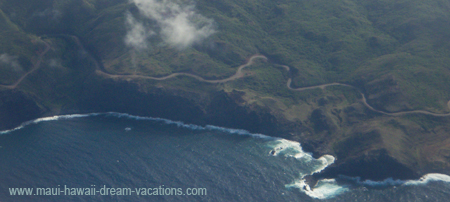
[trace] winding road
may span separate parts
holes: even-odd
[[[147,79],[158,80],[160,81],[180,76],[186,76],[194,78],[202,82],[211,83],[215,84],[218,83],[223,83],[238,79],[243,77],[246,75],[242,71],[242,69],[253,64],[255,59],[262,59],[267,60],[266,56],[260,55],[254,55],[249,58],[246,64],[239,66],[235,74],[229,77],[224,79],[212,80],[205,79],[197,75],[192,74],[188,73],[173,73],[169,75],[162,77],[156,77],[140,75],[126,75],[112,74],[106,71],[99,63],[95,58],[88,54],[90,58],[94,61],[96,68],[96,73],[110,78],[134,79]],[[60,35],[65,36],[73,38],[76,43],[79,47],[81,49],[87,52],[83,45],[80,41],[78,37],[71,35]]]
[[[87,53],[88,57],[94,61],[96,68],[96,73],[110,78],[135,79],[141,78],[142,79],[147,79],[158,80],[160,81],[180,76],[186,76],[194,78],[202,82],[217,84],[218,83],[223,83],[242,78],[247,75],[241,71],[246,67],[252,65],[255,59],[264,59],[265,61],[269,60],[263,55],[255,55],[251,56],[245,64],[239,66],[235,74],[225,79],[209,80],[194,74],[186,73],[173,73],[169,75],[162,77],[155,77],[140,75],[121,75],[113,74],[106,72],[95,58],[91,54]],[[450,113],[443,114],[431,112],[423,110],[418,110],[398,112],[386,112],[378,110],[368,104],[365,95],[359,89],[354,86],[348,84],[338,83],[332,83],[313,86],[297,88],[291,88],[292,78],[289,78],[286,84],[287,88],[293,91],[303,91],[315,89],[324,89],[330,86],[343,86],[355,89],[360,93],[362,97],[361,101],[365,106],[371,110],[385,115],[394,116],[398,116],[410,114],[424,114],[439,117],[443,117],[450,116]],[[27,72],[18,79],[17,81],[10,85],[0,85],[0,87],[10,89],[14,89],[29,75],[38,69],[42,63],[43,57],[50,49],[50,45],[42,39],[46,47],[44,51],[39,54],[37,62],[33,65],[32,69]],[[78,37],[70,35],[63,35],[68,37],[73,38],[79,48],[87,52],[82,43],[80,41]],[[283,67],[286,71],[290,72],[290,67],[285,65],[273,64],[275,65]],[[448,101],[447,105],[450,110],[450,101]]]
[[[32,69],[27,72],[18,79],[17,81],[10,85],[0,85],[0,87],[3,87],[9,89],[14,89],[29,75],[35,71],[39,68],[42,61],[43,56],[50,50],[50,45],[46,42],[43,40],[41,40],[45,43],[46,47],[44,51],[38,56],[38,61],[33,65]]]
[[[161,77],[155,77],[139,75],[121,75],[111,74],[100,70],[100,68],[97,68],[96,72],[101,75],[105,75],[111,78],[128,78],[132,79],[139,78],[148,79],[159,80],[159,81],[168,79],[179,76],[186,76],[194,78],[202,82],[211,83],[223,83],[241,78],[245,76],[245,75],[242,71],[242,69],[253,64],[255,59],[256,59],[260,58],[268,60],[265,56],[259,55],[255,55],[251,57],[250,58],[247,63],[242,65],[238,67],[238,69],[235,74],[229,77],[224,79],[214,80],[208,80],[196,75],[188,73],[173,73],[167,76]]]
[[[435,113],[423,110],[404,111],[402,112],[393,112],[391,113],[378,110],[368,104],[365,95],[359,89],[354,86],[346,84],[338,83],[332,83],[313,86],[307,87],[296,88],[292,88],[291,85],[292,80],[290,77],[287,82],[287,86],[290,90],[297,91],[302,91],[316,89],[318,88],[323,89],[330,86],[343,86],[352,88],[356,90],[361,94],[362,98],[362,103],[371,110],[385,115],[396,116],[398,116],[417,113],[424,114],[441,117],[450,116],[450,113],[444,114]],[[288,71],[290,71],[290,67],[289,67],[285,65],[277,65],[284,68]],[[448,101],[447,105],[450,110],[450,101]]]
[[[110,78],[136,79],[136,78],[157,80],[161,81],[179,76],[186,76],[194,78],[202,82],[213,83],[223,83],[241,78],[246,75],[242,72],[243,68],[244,68],[253,64],[255,59],[260,59],[269,60],[263,55],[259,55],[259,54],[251,56],[247,62],[239,67],[235,74],[229,77],[224,79],[212,80],[205,79],[197,75],[192,74],[188,73],[173,73],[169,75],[162,77],[155,77],[139,75],[123,75],[111,74],[105,71],[99,64],[97,60],[88,54],[94,61],[96,65],[96,73]],[[313,86],[297,88],[291,88],[292,78],[289,78],[286,85],[290,90],[295,91],[303,91],[315,89],[324,89],[330,86],[343,86],[355,89],[360,93],[362,97],[361,102],[367,107],[371,110],[385,115],[394,116],[400,116],[410,114],[424,114],[439,117],[443,117],[450,116],[450,113],[443,114],[431,112],[423,110],[418,110],[398,112],[386,112],[378,110],[368,104],[365,95],[359,89],[354,86],[348,84],[338,83],[332,83]],[[74,38],[79,47],[85,50],[84,47],[78,38],[78,37],[69,35]],[[280,66],[290,72],[290,67],[285,65],[273,64],[279,66]],[[450,100],[447,105],[450,110]]]

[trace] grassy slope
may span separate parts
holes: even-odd
[[[215,20],[218,26],[218,32],[204,43],[180,52],[161,43],[159,37],[153,37],[149,50],[135,54],[122,43],[126,31],[123,25],[125,12],[130,9],[135,16],[140,16],[132,4],[118,4],[93,15],[84,27],[80,28],[79,34],[91,47],[95,47],[108,70],[115,73],[133,73],[157,76],[166,75],[173,72],[191,72],[210,78],[222,78],[233,74],[237,66],[252,54],[259,53],[265,54],[273,61],[290,66],[298,70],[293,81],[294,86],[307,86],[337,81],[349,83],[362,84],[360,88],[370,94],[380,93],[364,85],[384,76],[392,76],[395,80],[395,86],[382,86],[380,92],[396,86],[402,97],[395,103],[390,103],[388,99],[375,100],[381,109],[392,111],[414,109],[425,109],[437,112],[448,112],[446,102],[450,99],[449,88],[450,84],[448,67],[450,54],[449,34],[450,20],[447,13],[449,6],[445,1],[436,0],[432,2],[424,3],[412,0],[394,3],[387,1],[368,2],[320,0],[322,1],[234,1],[198,1],[196,5],[200,13]],[[137,58],[137,64],[133,63],[133,57]]]
[[[21,29],[9,20],[9,19],[1,9],[0,10],[0,55],[6,55],[10,58],[15,58],[16,65],[20,65],[15,67],[10,63],[0,62],[0,84],[11,84],[15,82],[21,76],[32,67],[32,60],[37,54],[34,52],[39,50],[39,44],[37,44],[37,39],[35,36],[29,35],[21,31]]]
[[[10,15],[14,12],[13,21],[28,31],[38,34],[51,32],[68,33],[78,35],[97,56],[104,62],[106,69],[114,73],[132,73],[156,76],[166,75],[173,72],[192,72],[208,78],[223,78],[233,74],[237,66],[241,64],[252,54],[261,53],[269,56],[272,61],[288,65],[298,70],[293,80],[293,86],[307,86],[337,81],[358,84],[369,94],[378,94],[371,88],[365,88],[365,84],[387,75],[395,78],[395,86],[402,96],[398,102],[407,103],[400,106],[383,99],[375,100],[380,108],[387,110],[424,109],[439,112],[448,111],[446,103],[450,98],[449,89],[450,84],[448,67],[450,55],[450,20],[448,14],[450,7],[447,1],[437,0],[425,3],[415,0],[395,2],[385,1],[333,1],[329,0],[311,1],[272,1],[268,0],[256,1],[198,1],[196,5],[198,12],[214,20],[218,26],[218,32],[203,43],[183,51],[179,51],[160,43],[159,37],[152,37],[149,50],[136,53],[125,46],[123,41],[126,31],[124,24],[125,11],[130,11],[139,18],[138,12],[133,5],[123,1],[54,1],[46,0],[30,3],[26,0],[4,1],[2,6],[8,10]],[[383,86],[382,91],[393,87]]]
[[[181,51],[164,45],[158,37],[151,38],[149,50],[137,52],[126,47],[123,41],[126,32],[125,23],[125,12],[129,11],[139,18],[136,7],[124,1],[89,0],[77,1],[70,0],[60,1],[43,0],[39,1],[22,0],[12,1],[0,0],[0,9],[8,12],[1,13],[0,26],[9,32],[1,32],[1,48],[13,55],[18,55],[24,69],[30,68],[32,59],[35,54],[29,41],[33,36],[22,31],[36,35],[61,33],[79,36],[88,49],[102,62],[107,70],[113,73],[159,76],[177,72],[190,72],[209,78],[223,78],[234,74],[237,67],[253,54],[260,53],[268,56],[271,62],[288,65],[294,70],[293,86],[307,86],[332,82],[343,82],[355,84],[369,95],[369,101],[386,110],[425,109],[437,112],[448,112],[446,103],[450,98],[450,67],[450,32],[449,3],[443,0],[435,0],[425,3],[419,0],[389,1],[324,0],[310,1],[280,0],[240,1],[236,0],[218,1],[198,0],[196,6],[199,13],[215,20],[218,32],[202,43]],[[180,77],[165,81],[137,80],[142,88],[155,86],[202,93],[220,90],[244,92],[242,105],[264,107],[270,109],[273,114],[293,122],[299,122],[311,130],[305,136],[310,139],[328,145],[334,153],[361,155],[362,150],[385,148],[394,156],[404,162],[412,164],[417,163],[424,167],[437,162],[448,165],[446,146],[450,144],[445,136],[447,119],[435,120],[423,115],[393,118],[374,116],[358,103],[359,94],[354,90],[343,87],[331,87],[324,91],[320,90],[293,92],[286,89],[286,81],[289,76],[285,70],[269,63],[259,62],[245,70],[253,75],[249,77],[219,85],[205,84],[189,77]],[[20,90],[33,94],[44,108],[49,108],[57,112],[62,106],[74,104],[82,89],[77,88],[77,83],[84,81],[93,71],[93,63],[82,55],[74,42],[66,38],[48,37],[47,41],[55,48],[47,54],[40,70],[25,80]],[[0,72],[0,83],[10,83],[21,75],[8,72]],[[312,115],[316,109],[321,109],[327,118],[323,120],[313,120]],[[345,146],[361,144],[360,150],[349,150]],[[383,78],[392,78],[392,83],[384,82]],[[393,94],[382,94],[393,89]],[[326,125],[327,130],[317,130]],[[301,138],[297,134],[291,138]]]

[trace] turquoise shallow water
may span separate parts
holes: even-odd
[[[423,180],[409,181],[360,182],[348,179],[345,183],[331,179],[322,181],[314,188],[305,187],[302,176],[324,169],[335,160],[332,156],[326,156],[316,159],[301,150],[300,143],[237,130],[210,126],[202,127],[163,119],[138,117],[115,113],[106,114],[72,115],[39,119],[15,130],[4,132],[0,137],[0,201],[362,201],[445,201],[450,195],[449,177],[445,175],[434,174],[426,176]],[[105,196],[100,193],[87,196],[68,196],[62,193],[56,196],[11,196],[10,188],[61,188],[65,186],[71,188],[113,188],[129,188],[133,190],[144,188],[173,188],[182,190],[181,195],[139,196],[135,193],[125,196]],[[188,188],[205,188],[207,195],[195,196],[183,195]]]

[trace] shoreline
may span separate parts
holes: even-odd
[[[243,135],[255,138],[260,138],[270,140],[283,140],[292,141],[281,137],[268,136],[264,134],[258,134],[252,133],[246,130],[240,129],[209,125],[202,126],[193,124],[186,123],[179,121],[156,117],[137,116],[125,113],[111,112],[106,112],[102,113],[71,114],[58,115],[38,118],[30,121],[24,122],[17,127],[12,129],[0,131],[0,135],[7,135],[12,132],[23,129],[23,128],[33,124],[37,124],[41,122],[52,121],[81,118],[100,116],[121,118],[124,117],[130,119],[164,122],[165,124],[174,125],[178,127],[188,128],[191,130],[212,130],[225,131],[231,134]],[[306,176],[302,180],[313,190],[318,181],[328,179],[354,181],[358,184],[370,186],[390,186],[407,184],[408,185],[413,184],[426,183],[429,181],[442,181],[449,182],[450,176],[443,173],[426,173],[422,175],[414,175],[414,177],[410,177],[396,178],[392,177],[380,178],[366,178],[359,176],[348,176],[340,174],[336,175],[329,175],[330,171],[333,173],[333,161],[319,171]],[[378,162],[378,165],[381,165],[393,162]],[[310,153],[305,151],[302,146],[303,153]],[[325,155],[319,158],[313,157],[317,159],[324,158]],[[388,183],[391,182],[396,183],[392,185]],[[405,169],[399,169],[400,172]],[[303,143],[297,142],[301,145]]]
[[[51,109],[39,107],[37,101],[32,97],[20,91],[2,91],[3,94],[14,93],[13,101],[6,109],[0,129],[14,128],[30,120],[34,120],[43,117],[64,114],[71,114],[102,113],[111,111],[149,117],[159,117],[199,125],[215,125],[228,128],[240,128],[254,133],[258,133],[281,137],[289,140],[293,139],[288,132],[302,132],[304,128],[301,124],[288,122],[283,119],[279,119],[265,109],[251,109],[245,106],[238,105],[229,94],[223,91],[218,91],[206,94],[206,101],[197,94],[188,92],[181,92],[172,89],[166,90],[155,87],[147,90],[150,92],[142,92],[136,83],[110,78],[104,79],[94,72],[103,70],[94,57],[88,54],[90,59],[94,60],[96,68],[92,70],[90,77],[94,79],[87,80],[79,87],[85,89],[77,101],[73,104],[54,111]],[[297,141],[301,142],[305,152],[311,152],[315,158],[328,153],[315,142],[300,137]],[[450,116],[450,114],[435,114],[428,112],[413,111],[409,112],[398,112],[389,114],[376,110],[367,104],[364,95],[360,91],[364,105],[371,111],[387,115],[401,113],[397,115],[416,113],[437,116]],[[288,78],[287,87],[297,91],[319,88],[323,89],[331,85],[342,85],[357,89],[351,85],[336,83],[294,89],[289,86],[292,80]],[[259,57],[266,58],[261,55],[254,55],[247,63],[240,66],[233,78],[239,78],[238,71],[252,64],[253,60]],[[342,163],[338,160],[329,168],[341,167],[356,160],[351,158]],[[412,178],[425,171],[414,170],[405,166],[402,170],[409,173],[416,173]],[[323,172],[330,176],[340,174],[331,172],[328,168]],[[229,81],[226,79],[216,80],[217,81]],[[283,66],[287,70],[291,69],[287,66]],[[76,41],[82,45],[75,36]],[[373,178],[368,175],[367,179]]]
[[[330,153],[325,151],[313,141],[303,138],[297,139],[290,136],[290,132],[305,130],[302,126],[290,125],[284,121],[276,118],[268,112],[263,110],[253,110],[246,107],[240,106],[225,92],[219,92],[209,95],[207,107],[194,99],[198,95],[185,95],[181,96],[174,92],[156,88],[149,92],[144,93],[139,91],[138,87],[134,83],[108,80],[101,81],[92,81],[85,86],[97,85],[102,87],[88,91],[75,106],[68,106],[57,112],[48,111],[35,114],[36,117],[18,122],[14,122],[16,126],[2,129],[16,128],[25,122],[32,122],[37,119],[44,117],[50,117],[67,114],[95,114],[111,112],[124,113],[145,117],[160,117],[164,119],[174,120],[183,122],[187,124],[193,124],[202,126],[209,125],[213,125],[228,128],[239,128],[254,133],[264,134],[273,137],[278,137],[299,142],[301,142],[302,149],[316,158]],[[343,161],[336,159],[335,163],[328,167],[323,172],[314,174],[318,178],[324,177],[331,178],[338,178],[342,171],[350,170],[363,172],[362,179],[381,180],[388,178],[388,177],[399,178],[398,173],[413,173],[409,176],[401,177],[403,179],[415,179],[427,173],[437,173],[450,174],[442,170],[413,170],[400,163],[396,173],[385,173],[381,178],[375,174],[367,173],[365,169],[369,169],[373,172],[380,171],[375,167],[360,168],[353,166],[348,167],[347,164],[354,164],[357,158],[350,158]],[[19,108],[25,112],[31,110]],[[15,110],[10,116],[16,116]],[[391,164],[374,164],[383,166]],[[378,159],[374,155],[372,159]]]
[[[188,124],[205,125],[215,125],[228,128],[237,128],[246,130],[252,133],[259,133],[268,135],[274,137],[279,137],[291,140],[287,125],[282,125],[283,120],[279,120],[268,113],[259,111],[256,115],[247,109],[236,104],[227,94],[223,92],[213,96],[210,106],[203,108],[197,103],[184,97],[171,95],[167,92],[154,92],[150,94],[139,92],[134,84],[108,81],[117,85],[107,85],[88,94],[83,101],[76,106],[69,106],[60,112],[49,112],[37,114],[31,121],[41,118],[50,117],[63,114],[76,114],[103,113],[113,111],[120,113],[126,113],[138,116],[153,117],[160,117],[165,119],[181,121]],[[340,162],[339,158],[336,162],[322,172],[314,175],[318,178],[337,178],[341,174],[350,169],[344,165],[354,163],[355,159],[348,159],[344,162]],[[375,175],[367,173],[360,176],[362,179],[381,180],[389,177],[398,178],[398,173],[413,173],[409,176],[401,177],[401,179],[417,179],[423,173],[417,174],[418,170],[413,171],[405,166],[399,166],[397,174],[387,173],[381,178]],[[295,140],[301,142],[304,151],[310,153],[316,158],[322,156],[327,153],[318,149],[315,145],[305,139]],[[24,120],[15,123],[15,128],[29,121],[28,120]],[[359,169],[355,166],[350,170],[363,171],[372,167]],[[29,109],[21,109],[25,115]],[[247,124],[243,124],[250,120],[252,121]],[[377,172],[376,167],[372,171]],[[104,94],[111,87],[108,93]]]

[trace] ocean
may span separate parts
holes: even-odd
[[[116,113],[98,114],[68,115],[43,118],[28,122],[13,130],[0,132],[0,201],[180,201],[424,201],[446,201],[450,196],[450,176],[439,174],[427,174],[420,179],[405,181],[387,179],[381,182],[365,181],[343,176],[338,179],[326,179],[321,181],[313,188],[304,183],[303,177],[322,170],[334,162],[334,156],[326,155],[316,159],[302,150],[301,143],[259,134],[253,134],[244,130],[223,128],[215,126],[197,126],[160,118],[140,117]]]

